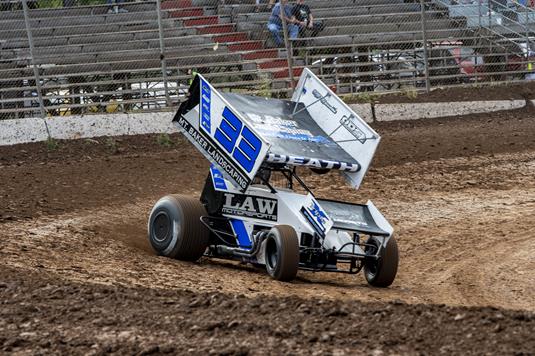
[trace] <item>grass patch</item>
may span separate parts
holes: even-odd
[[[371,92],[363,92],[355,94],[346,95],[342,97],[342,99],[346,104],[359,103],[370,103],[372,104],[376,102],[380,96],[380,94],[375,92],[369,91]]]
[[[270,92],[271,86],[271,81],[267,74],[262,74],[261,76],[261,80],[262,82],[259,89],[257,93],[258,96],[269,98],[271,97],[271,90]]]
[[[47,137],[49,138],[45,141],[46,148],[50,151],[55,150],[59,148],[59,144],[58,141],[51,137]]]
[[[112,137],[108,137],[105,141],[105,145],[108,152],[113,153],[113,154],[118,152],[118,145],[117,141],[113,138]]]
[[[414,88],[406,88],[403,92],[404,95],[408,98],[412,100],[416,99],[418,97],[418,93],[416,89]]]
[[[156,139],[157,144],[164,147],[169,147],[173,146],[174,143],[170,137],[167,133],[162,133],[157,136]]]

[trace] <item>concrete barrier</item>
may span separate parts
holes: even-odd
[[[458,116],[477,113],[491,112],[518,109],[526,106],[526,100],[494,100],[492,101],[477,101],[455,102],[431,103],[410,103],[388,104],[375,104],[375,120],[380,121],[411,120],[416,119],[446,117],[451,116]]]
[[[368,103],[363,103],[365,104],[349,104],[350,108],[356,112],[364,121],[370,123],[374,121],[374,118],[372,109],[372,105]]]
[[[157,112],[159,113],[125,114],[91,115],[85,116],[54,117],[46,119],[50,132],[51,137],[57,139],[71,139],[107,136],[131,135],[151,133],[171,133],[177,131],[171,123],[174,114],[169,112]]]
[[[151,133],[174,133],[179,131],[175,126],[171,124],[173,118],[175,114],[174,112],[155,112],[157,113],[138,114],[130,115],[129,122],[129,130],[128,134],[133,135]]]
[[[59,117],[48,118],[44,120],[39,118],[0,120],[0,145],[9,145],[32,142],[45,141],[48,137],[46,127],[48,126],[52,139],[71,139],[107,136],[132,135],[154,133],[173,133],[178,131],[171,123],[174,112],[156,112],[154,113],[122,114],[112,114],[77,116]],[[497,100],[495,101],[474,101],[466,102],[379,104],[375,105],[375,117],[371,104],[352,104],[349,106],[367,122],[382,121],[404,120],[462,115],[477,113],[517,109],[526,106],[526,100]]]
[[[42,141],[47,140],[48,136],[44,120],[33,118],[26,118],[24,119],[20,119],[0,120],[0,145],[11,145],[23,143]]]

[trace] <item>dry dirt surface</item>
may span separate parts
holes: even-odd
[[[428,93],[417,92],[416,96],[414,92],[398,93],[391,93],[378,96],[373,100],[377,103],[381,103],[385,104],[392,103],[415,103],[438,102],[471,101],[500,100],[530,100],[535,98],[535,83],[531,82],[522,82],[518,83],[512,83],[504,85],[503,84],[492,86],[467,86],[463,88],[456,87],[448,88],[434,88]],[[360,98],[358,96],[354,99],[366,102],[365,99],[369,100],[369,96],[365,96]]]
[[[398,278],[389,289],[370,288],[362,275],[300,272],[295,282],[282,283],[271,280],[264,271],[239,263],[202,258],[199,263],[186,263],[153,255],[146,238],[146,221],[150,208],[160,196],[171,193],[199,195],[207,172],[207,162],[178,134],[169,140],[155,135],[60,142],[58,147],[47,147],[44,143],[0,147],[0,354],[106,354],[266,354],[496,354],[535,355],[535,112],[527,110],[457,118],[374,125],[384,138],[375,161],[360,191],[350,191],[337,174],[318,176],[302,172],[304,179],[319,197],[343,199],[352,202],[374,201],[395,227],[401,256]]]

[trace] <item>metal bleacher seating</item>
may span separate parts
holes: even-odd
[[[288,69],[288,50],[274,46],[266,25],[270,13],[263,4],[258,12],[253,0],[162,0],[161,20],[165,72],[162,65],[157,7],[155,1],[131,2],[121,4],[128,13],[108,13],[108,5],[98,5],[29,10],[34,49],[32,58],[22,10],[0,11],[0,118],[34,115],[37,111],[37,88],[32,65],[37,65],[46,112],[51,115],[97,112],[110,110],[110,105],[118,110],[161,110],[183,99],[193,72],[203,73],[216,87],[227,90],[283,95],[290,90],[290,74],[298,75],[306,64],[341,93],[354,91],[356,82],[363,83],[363,67],[367,77],[380,70],[384,74],[385,68],[380,69],[374,62],[377,51],[396,51],[409,48],[415,51],[422,46],[422,16],[419,4],[400,0],[306,0],[316,19],[324,22],[325,28],[317,37],[293,40],[292,61],[294,68],[291,74]],[[461,17],[451,17],[446,9],[431,4],[426,10],[427,39],[436,42],[476,37],[474,32],[466,28],[466,21]],[[396,69],[414,74],[417,69]],[[415,81],[405,76],[397,81]],[[166,93],[163,83],[164,75],[168,84]]]

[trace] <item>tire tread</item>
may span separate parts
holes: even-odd
[[[297,274],[299,263],[299,243],[296,231],[292,226],[286,225],[277,225],[272,229],[277,229],[281,240],[281,251],[282,255],[281,260],[281,265],[277,268],[273,277],[278,280],[283,281],[289,281],[294,279]]]
[[[175,256],[178,260],[194,261],[198,260],[204,253],[208,245],[209,233],[207,229],[200,221],[200,217],[206,214],[205,208],[198,200],[191,197],[177,194],[170,195],[168,196],[176,202],[183,214],[183,230],[181,242],[177,246],[177,250]]]
[[[383,249],[383,253],[381,257],[381,260],[377,274],[373,278],[369,278],[365,268],[365,275],[368,282],[372,286],[384,288],[390,286],[393,282],[396,276],[398,268],[399,260],[399,252],[396,239],[392,236],[389,240],[387,244],[386,248]],[[376,237],[371,237],[380,245],[381,243]]]

